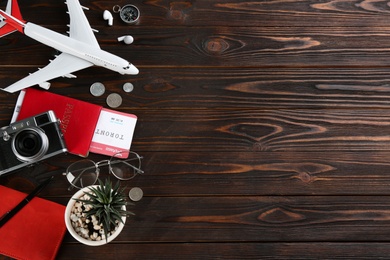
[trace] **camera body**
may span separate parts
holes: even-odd
[[[22,120],[16,122],[6,127],[1,128],[0,133],[0,176],[4,174],[48,158],[58,154],[67,152],[67,150],[63,136],[63,135],[60,129],[60,123],[53,111],[50,110],[44,113]]]

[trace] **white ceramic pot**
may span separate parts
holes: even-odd
[[[70,214],[71,216],[71,211],[76,201],[75,199],[79,198],[84,195],[85,191],[89,192],[89,187],[85,187],[74,194],[67,204],[64,217],[65,217],[65,222],[67,229],[72,236],[77,240],[82,243],[86,245],[93,246],[98,246],[106,244],[110,242],[116,238],[120,233],[124,227],[124,224],[126,220],[126,216],[122,216],[123,223],[120,223],[116,231],[108,237],[107,241],[104,239],[97,241],[88,240],[84,238],[77,234],[73,227],[71,223]],[[95,185],[91,187],[96,187],[99,185]],[[124,205],[123,209],[126,210],[126,208]]]

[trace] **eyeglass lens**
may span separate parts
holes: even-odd
[[[97,166],[93,161],[89,160],[80,160],[70,165],[67,170],[66,176],[68,180],[74,187],[81,188],[91,185],[95,184],[98,178],[99,173],[98,170]]]
[[[127,153],[129,152],[121,152],[116,154],[110,159],[109,164],[111,173],[117,178],[121,180],[128,180],[133,178],[138,174],[142,174],[143,172],[141,169],[141,157],[137,154],[133,152]],[[121,158],[125,158],[126,159],[121,159]]]

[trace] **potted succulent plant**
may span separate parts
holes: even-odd
[[[99,185],[88,186],[75,193],[68,203],[65,213],[65,222],[68,230],[75,239],[87,245],[96,246],[105,244],[113,240],[122,230],[127,217],[131,212],[126,211],[127,202],[123,190],[119,186],[118,181],[113,188],[111,181],[107,179],[104,183],[99,179]]]

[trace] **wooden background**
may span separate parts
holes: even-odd
[[[118,110],[135,114],[139,117],[131,149],[143,155],[144,175],[123,184],[128,188],[140,186],[146,196],[132,208],[136,215],[128,220],[122,234],[111,244],[96,248],[80,245],[67,233],[58,254],[58,259],[311,259],[366,259],[390,258],[390,2],[378,0],[292,0],[270,1],[206,0],[188,1],[151,0],[137,1],[81,0],[82,4],[90,8],[86,13],[92,26],[100,31],[97,36],[102,48],[128,59],[141,70],[138,76],[124,76],[96,67],[77,72],[77,79],[53,79],[50,91],[105,106],[105,96],[95,98],[89,92],[89,86],[98,80],[107,86],[106,93],[118,92],[125,100]],[[20,34],[16,33],[0,39],[0,87],[5,87],[48,63],[55,51]],[[55,170],[55,180],[41,195],[65,205],[72,194],[61,172],[78,157],[65,155],[1,179],[8,186],[28,191],[50,171]],[[69,19],[63,1],[45,0],[19,0],[24,19],[64,33]],[[142,12],[138,25],[125,25],[114,13],[114,26],[110,28],[102,18],[103,10],[130,3],[135,4]],[[4,126],[9,124],[17,95],[0,92],[0,123]],[[136,41],[130,46],[117,42],[116,37],[131,34]],[[125,82],[132,82],[136,88],[130,94],[120,90]],[[91,159],[100,160],[103,156],[91,155]]]

